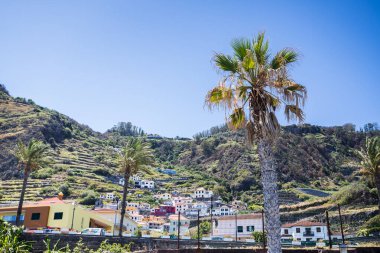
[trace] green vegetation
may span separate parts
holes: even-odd
[[[272,145],[278,136],[280,129],[275,112],[283,108],[287,120],[296,120],[303,121],[304,115],[301,108],[304,104],[306,99],[306,88],[291,79],[289,71],[290,65],[298,60],[298,54],[290,48],[282,49],[271,58],[269,51],[269,43],[264,38],[264,33],[259,33],[257,37],[252,40],[244,39],[237,39],[232,42],[233,55],[216,54],[214,58],[215,64],[224,75],[218,86],[209,91],[206,97],[206,104],[211,108],[224,108],[229,116],[227,125],[233,129],[246,129],[248,142],[252,145],[255,139],[261,170],[261,181],[263,188],[264,203],[266,218],[268,222],[267,231],[270,238],[268,246],[270,252],[281,252],[280,220],[277,187],[277,174],[273,157]],[[209,146],[207,152],[211,152]]]
[[[255,232],[252,232],[252,235],[255,241],[259,243],[262,243],[264,240],[264,232],[257,231],[253,231]]]
[[[358,235],[364,236],[368,236],[373,233],[376,232],[380,232],[380,215],[378,215],[370,219],[363,225],[361,229],[358,233]]]
[[[18,228],[0,219],[0,252],[27,253],[31,249],[30,245],[21,239],[22,232],[22,228]]]
[[[361,172],[365,175],[369,176],[370,180],[374,183],[377,189],[378,195],[378,201],[379,213],[380,211],[380,138],[378,135],[377,137],[369,138],[366,141],[366,145],[365,150],[360,151],[359,153],[362,159],[361,166],[362,164],[362,168]]]
[[[47,160],[46,155],[48,148],[49,147],[42,142],[34,139],[32,139],[27,146],[23,142],[19,141],[17,145],[16,156],[18,160],[19,167],[23,170],[24,178],[18,207],[16,219],[16,225],[19,225],[20,218],[22,210],[24,198],[25,193],[27,185],[27,181],[31,173],[32,172],[37,170],[44,166],[49,165],[49,160]]]
[[[119,155],[118,160],[120,171],[123,175],[124,181],[121,212],[119,236],[122,236],[123,226],[123,222],[125,213],[127,196],[127,189],[129,180],[131,175],[141,172],[149,173],[150,171],[149,166],[154,165],[154,155],[149,143],[145,142],[140,138],[129,138],[125,146]]]

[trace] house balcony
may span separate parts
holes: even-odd
[[[305,237],[314,237],[314,232],[304,232],[303,235]]]

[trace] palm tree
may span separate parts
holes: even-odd
[[[362,159],[361,165],[362,165],[361,171],[363,175],[365,175],[369,176],[371,180],[375,183],[378,193],[379,201],[378,206],[379,204],[379,213],[380,211],[380,136],[376,136],[376,137],[366,139],[366,144],[365,149],[360,151],[359,153]]]
[[[17,211],[16,221],[16,225],[19,226],[22,210],[25,192],[26,191],[27,183],[30,173],[39,169],[44,166],[48,165],[51,161],[47,159],[46,155],[49,147],[41,141],[33,139],[26,145],[21,141],[18,141],[16,150],[15,154],[18,160],[18,164],[19,168],[23,170],[24,176],[21,194]]]
[[[130,138],[127,142],[121,153],[119,155],[119,165],[120,171],[124,176],[124,182],[121,213],[120,223],[119,236],[122,236],[122,231],[125,212],[126,207],[126,203],[127,189],[130,176],[140,171],[149,172],[149,166],[154,165],[154,155],[149,143],[145,142],[140,138]]]
[[[301,121],[305,118],[301,108],[304,104],[306,97],[306,88],[292,80],[289,74],[289,66],[298,60],[298,55],[294,50],[287,48],[281,50],[271,57],[268,50],[268,41],[264,41],[264,33],[260,33],[252,41],[247,39],[236,39],[232,41],[233,56],[219,53],[215,54],[213,61],[221,72],[225,74],[218,85],[207,93],[206,102],[210,109],[217,108],[223,108],[229,115],[227,121],[228,126],[233,129],[246,128],[248,142],[252,144],[256,141],[261,167],[261,177],[263,188],[264,204],[269,253],[281,252],[280,233],[280,220],[277,187],[277,174],[272,154],[272,147],[280,131],[280,127],[275,114],[276,110],[283,108],[287,120],[296,119]]]

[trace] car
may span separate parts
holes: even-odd
[[[210,239],[213,241],[223,241],[223,237],[214,236]]]
[[[88,228],[83,230],[82,230],[81,234],[84,235],[91,235],[104,236],[106,232],[105,229],[101,228]]]

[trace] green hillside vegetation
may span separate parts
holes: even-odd
[[[141,136],[150,142],[155,154],[157,165],[162,168],[174,168],[177,172],[177,176],[171,176],[160,173],[153,169],[150,175],[144,174],[146,178],[168,180],[164,182],[159,182],[156,191],[179,191],[183,193],[190,193],[197,187],[201,186],[212,189],[226,201],[238,198],[254,208],[262,204],[260,176],[256,147],[250,148],[246,145],[244,131],[230,132],[225,125],[219,126],[195,135],[193,139],[181,138],[166,138],[155,135],[147,135],[143,130],[128,123],[119,123],[104,134],[93,131],[90,127],[83,125],[60,113],[40,106],[29,100],[10,96],[4,86],[0,86],[0,192],[1,202],[18,200],[22,182],[22,175],[18,168],[14,152],[17,140],[28,141],[33,138],[41,140],[50,145],[49,157],[54,161],[47,167],[32,173],[26,193],[25,200],[37,200],[47,197],[55,196],[58,192],[63,192],[67,198],[79,199],[81,203],[91,205],[101,193],[110,192],[122,193],[122,187],[117,184],[118,171],[116,160],[117,154],[129,136]],[[357,209],[364,205],[372,207],[377,203],[376,190],[371,182],[366,181],[359,173],[360,161],[356,151],[364,145],[366,136],[380,135],[376,124],[368,124],[358,131],[350,124],[334,127],[324,127],[305,124],[300,126],[295,125],[283,127],[276,148],[275,157],[279,169],[280,195],[287,196],[283,204],[290,200],[294,200],[293,204],[301,201],[300,206],[294,205],[283,206],[296,214],[304,209],[303,203],[312,209],[318,209],[323,213],[326,206],[338,203],[352,205]],[[153,198],[154,192],[132,189],[126,199],[157,203]],[[304,193],[297,188],[317,189],[329,193],[333,193],[333,197],[321,198]]]

